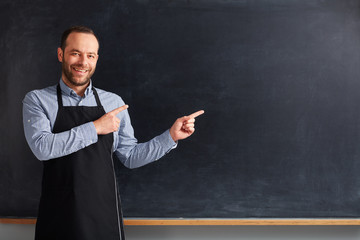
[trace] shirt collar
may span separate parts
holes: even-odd
[[[60,79],[60,88],[65,95],[70,96],[78,96],[74,90],[69,87],[64,83],[62,79]],[[92,91],[92,82],[90,79],[90,83],[89,85],[86,89],[84,93],[84,97],[87,97]]]

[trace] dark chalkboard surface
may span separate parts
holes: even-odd
[[[56,52],[62,31],[71,25],[82,24],[92,27],[100,38],[100,56],[96,73],[93,78],[95,86],[117,93],[130,105],[129,109],[136,135],[141,142],[146,141],[170,127],[176,118],[204,108],[206,114],[198,118],[196,133],[159,161],[139,169],[129,170],[117,163],[116,167],[125,217],[166,218],[268,218],[327,218],[360,217],[360,0],[156,0],[50,1],[0,0],[0,18],[2,25],[0,29],[0,105],[2,112],[0,119],[0,217],[36,217],[40,191],[42,165],[32,154],[25,142],[22,129],[21,101],[27,91],[56,84],[60,77],[60,65],[57,61]]]

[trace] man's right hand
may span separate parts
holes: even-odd
[[[109,112],[105,114],[100,118],[96,120],[93,122],[94,124],[98,135],[104,135],[109,133],[118,131],[120,124],[120,119],[116,117],[117,114],[124,110],[128,108],[128,105],[124,105]]]

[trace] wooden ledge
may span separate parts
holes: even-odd
[[[175,219],[151,219],[129,218],[124,218],[124,224],[128,226],[204,226],[208,225],[229,226],[241,225],[268,226],[272,226],[279,225],[277,226],[298,225],[319,225],[317,226],[326,225],[360,225],[360,219],[205,219],[181,219],[183,218]],[[37,219],[28,219],[6,218],[0,218],[0,223],[7,224],[35,224]]]
[[[124,221],[125,225],[131,226],[134,225],[150,225],[165,226],[176,225],[180,226],[191,225],[222,225],[226,226],[243,225],[300,225],[360,225],[360,219],[125,219]]]

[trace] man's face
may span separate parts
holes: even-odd
[[[58,58],[61,63],[62,61],[62,76],[63,80],[69,87],[82,86],[87,86],[89,82],[91,77],[95,71],[96,65],[98,58],[98,49],[99,47],[98,42],[95,36],[91,34],[72,32],[68,37],[66,41],[66,46],[63,52],[62,48],[58,48]]]

